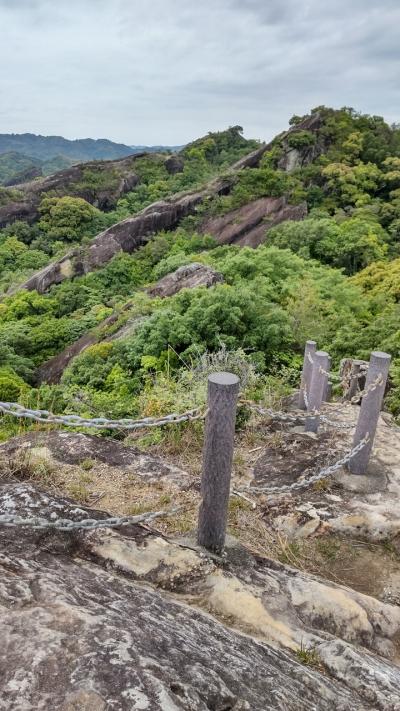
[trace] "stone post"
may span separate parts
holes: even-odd
[[[351,366],[350,377],[350,382],[349,387],[345,395],[346,400],[350,401],[352,397],[356,395],[358,391],[358,379],[360,372],[361,366],[363,361],[354,359]]]
[[[330,359],[328,353],[321,351],[316,351],[313,357],[314,361],[310,387],[310,391],[308,397],[308,412],[319,411],[323,402],[328,376],[325,374],[329,371]],[[306,418],[305,431],[317,433],[319,424],[319,415]]]
[[[305,388],[308,396],[310,389],[311,378],[313,365],[311,361],[313,358],[316,351],[316,342],[312,340],[307,340],[305,347],[300,389],[299,398],[299,402],[298,404],[300,409],[305,410],[307,409],[305,400],[304,395],[304,390]]]
[[[369,438],[368,442],[349,462],[347,466],[352,474],[366,474],[370,456],[372,449],[382,403],[391,360],[391,356],[385,352],[375,351],[371,353],[365,386],[366,391],[376,380],[380,374],[382,377],[382,383],[370,391],[362,398],[360,410],[353,442],[353,448],[357,446],[364,438],[368,434]]]
[[[330,402],[332,394],[332,383],[330,382],[328,377],[327,376],[325,387],[323,399],[324,402]],[[332,360],[330,356],[329,357],[329,363],[328,365],[327,372],[330,372]]]
[[[210,375],[208,379],[208,413],[206,418],[201,489],[202,500],[200,504],[197,543],[214,552],[220,553],[224,548],[230,489],[231,473],[233,454],[237,399],[239,390],[239,379],[236,375],[225,372],[218,372]]]

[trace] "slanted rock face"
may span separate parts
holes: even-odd
[[[204,197],[203,193],[192,193],[166,201],[162,201],[155,203],[141,212],[136,216],[117,223],[97,236],[91,243],[87,251],[83,249],[73,250],[59,260],[50,264],[35,274],[19,288],[37,291],[42,294],[53,284],[75,276],[89,272],[105,264],[117,253],[123,251],[131,253],[147,242],[149,236],[159,231],[172,229],[178,225],[181,219],[193,213],[196,207]]]
[[[254,558],[243,547],[229,546],[223,567],[187,542],[175,543],[147,528],[132,526],[117,530],[100,530],[84,533],[46,533],[29,529],[3,528],[0,540],[0,670],[1,705],[9,711],[46,711],[50,709],[89,711],[114,709],[118,711],[147,710],[208,711],[212,709],[239,711],[306,711],[323,709],[329,711],[397,711],[400,703],[400,676],[398,667],[383,657],[393,656],[393,640],[400,627],[400,611],[372,599],[264,559]],[[78,520],[86,517],[103,518],[104,513],[84,509],[65,498],[54,498],[30,485],[3,481],[0,490],[0,513],[18,513],[23,516],[64,517]],[[325,668],[325,673],[300,664],[292,650],[311,643]]]
[[[149,236],[161,230],[170,230],[176,228],[182,219],[195,213],[198,205],[211,196],[229,194],[235,179],[235,173],[242,169],[257,166],[265,152],[272,147],[273,143],[262,146],[240,160],[232,166],[228,175],[211,181],[203,190],[190,192],[154,203],[135,216],[117,223],[97,236],[91,243],[87,250],[81,249],[70,252],[58,262],[54,262],[35,274],[26,282],[18,287],[43,293],[54,283],[88,272],[105,264],[118,252],[123,251],[131,253],[147,242]],[[306,214],[306,204],[295,206],[288,205],[285,198],[270,198],[266,197],[216,220],[206,221],[202,230],[214,233],[221,242],[255,246],[264,241],[267,229],[284,220],[293,219],[302,219]],[[27,203],[11,203],[5,208],[0,208],[0,227],[10,221],[10,216],[5,218],[2,210],[11,211],[13,219],[30,219],[29,212],[24,217],[23,213],[27,210]],[[296,131],[303,130],[317,130],[321,124],[321,118],[316,114],[280,136],[284,147],[287,136]],[[310,161],[314,154],[308,148],[299,154],[302,165]],[[291,149],[288,147],[288,157],[282,161],[281,169],[290,170],[294,158],[289,156]],[[318,142],[312,150],[322,152],[323,144]]]
[[[307,213],[307,207],[305,203],[296,206],[288,205],[285,197],[277,198],[264,197],[247,204],[222,216],[206,220],[202,227],[202,232],[210,234],[216,238],[221,244],[237,244],[241,246],[256,247],[264,242],[269,229],[285,220],[303,220]]]
[[[148,293],[152,296],[157,296],[162,298],[171,296],[184,288],[195,288],[201,286],[210,287],[217,283],[223,282],[223,276],[211,268],[200,263],[193,263],[183,266],[159,280],[154,286],[148,289]]]
[[[103,329],[112,326],[118,319],[120,313],[113,313],[100,323],[97,328],[86,333],[66,348],[60,353],[54,356],[39,367],[36,372],[36,381],[39,383],[46,382],[50,384],[58,383],[65,369],[74,358],[90,346],[98,343],[101,338],[101,333]],[[129,308],[130,304],[125,307]]]

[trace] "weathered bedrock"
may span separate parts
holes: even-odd
[[[397,711],[400,706],[400,671],[397,665],[400,609],[264,558],[255,557],[231,540],[223,563],[210,558],[189,541],[173,541],[146,527],[132,526],[121,529],[71,533],[49,533],[18,528],[2,528],[0,542],[0,628],[2,643],[0,651],[0,708],[9,711],[76,711],[114,710],[255,711],[335,711]],[[104,518],[104,512],[88,510],[65,498],[54,497],[30,484],[4,480],[0,488],[0,512],[43,517]],[[313,648],[320,662],[316,669],[300,663],[295,650]]]

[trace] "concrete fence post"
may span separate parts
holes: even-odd
[[[353,442],[353,448],[357,446],[365,437],[368,434],[369,439],[367,444],[350,460],[347,466],[351,473],[356,474],[366,474],[380,413],[391,360],[391,356],[385,352],[375,351],[371,353],[365,386],[366,396],[362,398],[360,410]],[[381,375],[381,383],[374,388],[373,385]]]
[[[325,351],[316,351],[313,357],[314,361],[310,386],[308,394],[308,412],[319,411],[321,407],[324,397],[328,378],[326,373],[329,372],[330,362],[330,356]],[[319,415],[307,417],[304,431],[317,433],[319,424]]]
[[[236,411],[239,388],[239,379],[236,375],[225,372],[218,372],[210,375],[208,379],[208,411],[206,419],[201,490],[202,499],[199,512],[197,541],[199,545],[203,546],[211,551],[219,553],[224,549],[228,509],[234,442]]]
[[[313,359],[316,351],[316,342],[312,340],[307,340],[305,347],[300,389],[299,397],[299,401],[298,405],[300,409],[305,410],[307,409],[304,394],[304,390],[306,387],[307,394],[309,393],[312,373],[313,364],[311,359]]]

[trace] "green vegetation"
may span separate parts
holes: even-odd
[[[274,397],[273,388],[284,394],[298,379],[304,341],[311,336],[332,355],[336,366],[342,357],[368,358],[372,348],[386,350],[393,355],[392,386],[386,404],[397,417],[400,409],[400,131],[377,117],[360,115],[349,109],[335,111],[321,107],[312,113],[318,124],[311,130],[301,129],[300,117],[292,117],[293,133],[279,135],[256,168],[247,168],[238,173],[231,192],[211,200],[175,232],[159,233],[133,255],[121,253],[98,271],[53,286],[47,295],[21,291],[5,297],[0,305],[0,388],[2,399],[14,399],[62,412],[114,416],[157,415],[202,403],[210,354],[229,354],[229,366],[254,373],[245,387],[252,398]],[[31,226],[19,221],[0,231],[0,279],[4,290],[72,245],[85,244],[105,226],[139,211],[155,200],[197,186],[221,172],[259,144],[244,140],[239,126],[208,136],[183,149],[183,172],[168,174],[163,154],[140,157],[135,164],[141,182],[119,201],[114,212],[103,213],[81,198],[70,196],[49,196],[42,198],[39,221]],[[284,196],[293,204],[307,202],[309,214],[303,222],[285,222],[268,231],[266,243],[256,249],[217,245],[213,238],[196,232],[196,224],[207,214],[222,214],[263,196]],[[224,282],[208,290],[204,288],[183,291],[167,299],[149,298],[144,288],[181,265],[200,260],[223,274]],[[65,371],[60,385],[35,387],[35,369],[91,329],[99,342],[79,354]],[[100,182],[114,177],[84,172],[85,188],[99,189]],[[293,171],[284,171],[284,158],[290,151]],[[123,338],[104,340],[128,324]],[[112,312],[117,316],[110,325],[102,323]],[[2,437],[10,434],[10,424],[6,418]],[[292,159],[312,153],[311,162]]]
[[[312,647],[308,648],[302,645],[301,643],[301,647],[296,650],[296,656],[298,661],[304,665],[321,670],[323,669],[322,663],[318,653],[316,649]]]
[[[15,184],[34,177],[41,174],[41,160],[33,159],[28,156],[14,152],[9,152],[0,154],[0,185]]]

